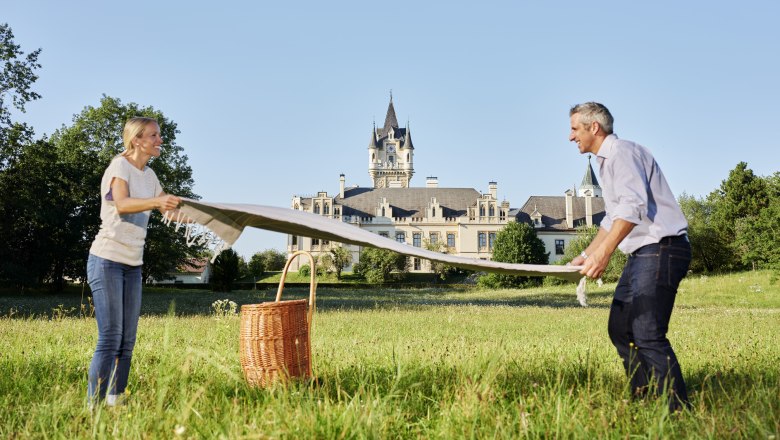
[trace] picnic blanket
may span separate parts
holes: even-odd
[[[183,228],[189,244],[197,242],[210,246],[216,255],[233,245],[246,227],[253,227],[276,232],[344,243],[386,249],[405,255],[442,263],[464,269],[497,273],[518,276],[553,276],[570,281],[580,281],[577,294],[580,304],[585,305],[584,277],[578,273],[582,266],[567,266],[506,263],[452,255],[428,250],[395,241],[347,223],[323,216],[293,209],[260,205],[224,203],[209,203],[183,198],[177,215],[167,218],[167,223],[176,222],[176,229]],[[206,230],[200,229],[196,225],[201,225]]]

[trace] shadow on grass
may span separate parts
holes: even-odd
[[[526,290],[509,290],[497,292],[458,288],[436,287],[417,289],[400,289],[378,288],[369,290],[363,289],[320,289],[317,293],[317,306],[320,311],[335,310],[366,310],[415,309],[436,306],[533,307],[564,308],[579,307],[572,286],[559,286],[550,291]],[[222,299],[230,299],[240,306],[275,300],[276,289],[215,292],[204,290],[188,290],[144,288],[141,315],[146,316],[163,316],[172,312],[179,316],[206,316],[212,314],[212,302]],[[21,318],[52,318],[79,317],[90,312],[91,296],[88,289],[82,293],[81,289],[74,289],[60,293],[0,293],[0,317]],[[309,288],[291,287],[284,290],[282,300],[309,298]],[[598,292],[588,294],[593,308],[606,308],[611,292]]]

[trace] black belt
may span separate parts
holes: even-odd
[[[668,245],[670,245],[689,241],[688,238],[687,234],[681,234],[683,235],[673,236],[667,236],[660,239],[659,244]]]

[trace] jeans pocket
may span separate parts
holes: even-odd
[[[670,254],[668,257],[667,271],[668,275],[667,281],[668,285],[676,288],[686,275],[690,264],[691,258],[689,255],[684,255]]]

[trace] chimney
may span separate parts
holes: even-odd
[[[586,223],[589,227],[593,225],[593,220],[592,191],[588,189],[585,193],[585,215]]]
[[[491,195],[493,199],[497,199],[497,182],[493,181],[489,182],[489,192]]]
[[[430,176],[426,178],[426,188],[437,188],[438,186],[438,181],[437,177],[433,176]]]
[[[344,174],[340,174],[340,189],[339,194],[342,199],[344,198],[345,182],[345,176]]]
[[[565,198],[566,218],[567,228],[573,228],[573,200],[574,190],[567,190],[565,193]]]

